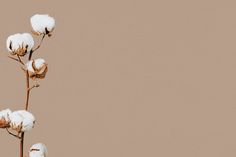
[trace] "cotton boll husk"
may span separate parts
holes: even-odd
[[[12,112],[9,117],[10,121],[10,125],[11,129],[15,130],[19,132],[23,132],[31,130],[34,126],[35,121],[35,117],[29,112],[25,110],[20,110],[18,111]]]
[[[55,19],[52,17],[46,14],[37,14],[33,16],[32,16],[30,20],[31,21],[31,25],[35,33],[39,35],[44,34],[48,34],[52,32],[55,26]]]
[[[29,157],[47,157],[47,149],[45,145],[41,143],[36,143],[38,144],[33,144],[35,145],[31,146],[29,153]]]

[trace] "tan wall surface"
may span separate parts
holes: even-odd
[[[0,6],[1,29],[0,34],[0,80],[0,109],[10,108],[14,110],[23,108],[25,96],[25,82],[24,75],[16,63],[7,58],[5,42],[8,35],[31,30],[29,19],[34,13],[48,13],[56,18],[56,28],[51,39],[47,38],[35,57],[43,57],[49,64],[49,70],[46,80],[40,81],[41,87],[32,91],[30,103],[30,111],[36,116],[37,120],[35,129],[26,134],[26,150],[33,144],[37,142],[44,142],[49,150],[49,157],[236,157],[236,151],[236,53],[236,2],[232,0],[221,1],[217,0],[78,0],[52,0],[46,1],[24,0],[16,1],[1,1]],[[4,130],[0,130],[0,157],[18,157],[19,145],[17,140],[9,136]]]

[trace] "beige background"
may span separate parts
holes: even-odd
[[[234,157],[236,153],[236,96],[236,2],[232,0],[197,0],[193,1],[189,0],[84,0],[56,0],[44,1],[22,0],[20,1],[2,1],[0,7],[1,28],[0,37],[1,48],[0,63],[1,80],[0,85],[0,109],[9,108],[14,110],[23,108],[25,93],[25,82],[24,75],[16,63],[8,59],[5,47],[5,41],[8,35],[19,32],[31,31],[29,19],[34,13],[48,13],[56,18],[56,28],[52,38],[46,39],[42,47],[34,57],[44,57],[49,64],[49,70],[46,80],[40,81],[41,87],[32,91],[30,103],[30,110],[36,115],[37,123],[34,130],[26,134],[26,151],[32,143],[43,142],[48,146],[50,157]],[[19,142],[1,129],[0,136],[0,157],[18,157]]]

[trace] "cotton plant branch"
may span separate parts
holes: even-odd
[[[18,57],[19,58],[15,58],[11,56],[8,56],[9,58],[14,60],[18,62],[24,66],[25,65],[22,60]]]
[[[6,128],[6,131],[11,135],[17,138],[21,139],[22,137],[11,132],[10,132],[8,128]]]
[[[31,90],[30,91],[34,88],[37,88],[41,86],[38,84],[36,84],[32,86],[27,90]]]
[[[41,36],[40,43],[34,49],[34,40],[31,34],[27,33],[21,33],[14,34],[8,37],[6,42],[7,46],[7,50],[11,53],[10,54],[9,58],[17,62],[21,65],[21,68],[25,74],[26,82],[26,96],[25,101],[24,110],[20,110],[12,112],[10,109],[0,110],[0,128],[5,129],[8,133],[10,135],[20,140],[20,157],[24,157],[24,141],[25,133],[33,128],[35,124],[35,118],[32,113],[28,112],[29,106],[30,94],[31,90],[40,86],[37,82],[33,85],[30,85],[31,80],[35,81],[45,78],[48,68],[47,64],[44,59],[40,58],[36,59],[32,59],[34,52],[38,50],[41,46],[46,36],[50,37],[55,26],[55,22],[54,18],[48,15],[38,14],[32,16],[30,20],[34,35]],[[45,145],[41,143],[33,144],[28,152],[28,157],[47,157],[47,149]],[[21,59],[28,55],[26,64],[23,59]],[[13,131],[17,133],[13,133]]]

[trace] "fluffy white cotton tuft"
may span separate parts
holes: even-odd
[[[45,60],[41,58],[37,59],[35,59],[34,62],[36,68],[38,69],[42,68],[45,63]]]
[[[33,144],[35,145],[31,146],[29,153],[29,157],[47,157],[47,149],[45,145],[41,143],[36,143],[38,144]]]
[[[34,72],[33,65],[32,67],[33,61],[32,59],[30,62],[29,60],[26,64],[26,69],[31,72]]]
[[[7,39],[7,44],[6,42],[7,46],[7,50],[10,52],[13,52],[17,50],[19,47],[20,44],[21,46],[20,42],[21,44],[20,34],[18,33],[19,34],[10,35]]]
[[[31,25],[34,31],[35,32],[40,35],[41,34],[48,34],[53,31],[53,30],[55,26],[55,19],[52,17],[46,14],[37,14],[33,16],[32,15],[30,22],[31,20]]]
[[[7,50],[13,54],[17,54],[21,56],[22,56],[29,52],[33,49],[34,43],[34,41],[32,35],[28,33],[21,33],[23,34],[18,33],[17,34],[11,35],[8,37],[6,42]]]
[[[10,109],[7,109],[0,111],[0,120],[6,120],[4,121],[9,122],[10,121],[9,116],[12,112]]]
[[[10,125],[11,129],[15,130],[19,132],[23,132],[31,130],[34,126],[35,121],[35,117],[29,112],[25,110],[20,110],[18,111],[12,112],[9,116],[10,121]]]
[[[35,72],[33,65],[34,67],[35,65],[36,70],[41,69],[45,64],[45,60],[41,58],[33,60],[27,62],[26,65],[27,70],[31,72]],[[34,66],[33,64],[34,62]]]
[[[25,47],[27,44],[27,52],[30,52],[33,48],[34,44],[34,40],[31,34],[27,33],[23,33],[22,36]]]

